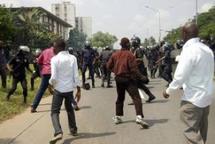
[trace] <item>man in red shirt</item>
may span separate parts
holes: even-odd
[[[107,68],[109,69],[116,75],[115,80],[116,80],[117,92],[118,95],[116,103],[116,115],[113,119],[116,125],[117,124],[122,123],[122,116],[124,115],[123,110],[124,103],[125,97],[125,92],[127,91],[131,97],[134,103],[136,112],[136,123],[141,125],[143,129],[144,128],[148,128],[149,126],[143,119],[144,115],[143,115],[141,98],[138,91],[137,82],[138,79],[145,81],[146,78],[142,75],[140,73],[138,69],[136,59],[135,57],[130,50],[130,42],[128,38],[122,38],[121,43],[120,43],[122,47],[120,51],[114,53],[111,57],[107,64]]]
[[[38,63],[40,66],[40,71],[42,79],[41,82],[40,87],[37,93],[33,102],[31,112],[33,113],[37,112],[36,110],[42,98],[42,97],[44,94],[49,85],[49,80],[51,76],[51,60],[54,55],[54,50],[52,46],[51,47],[47,49],[42,52],[38,59]]]

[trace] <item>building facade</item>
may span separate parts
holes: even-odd
[[[76,28],[81,32],[82,32],[87,35],[87,36],[89,39],[92,35],[92,17],[76,17]]]
[[[31,15],[33,11],[37,10],[40,11],[39,18],[39,22],[47,27],[48,30],[53,33],[58,35],[64,39],[67,40],[69,35],[69,28],[70,28],[73,26],[71,25],[65,21],[56,16],[50,12],[44,9],[45,8],[37,7],[21,7],[19,8],[11,8],[11,10],[16,11],[21,10],[30,15]]]
[[[76,8],[75,4],[73,4],[69,2],[62,2],[64,3],[59,4],[61,3],[56,4],[52,4],[52,8],[51,10],[53,14],[62,19],[68,23],[74,27],[72,28],[74,28],[76,24],[75,23],[76,12]]]

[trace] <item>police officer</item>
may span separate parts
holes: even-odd
[[[1,40],[0,43],[0,74],[2,82],[2,87],[5,88],[6,88],[7,82],[7,77],[6,70],[7,68],[6,63],[6,59],[4,51],[4,44]]]
[[[11,96],[15,91],[17,87],[17,85],[20,81],[23,91],[24,102],[26,105],[27,101],[27,87],[26,72],[25,68],[26,69],[32,73],[32,71],[29,67],[29,62],[27,58],[26,57],[30,50],[27,46],[21,46],[19,47],[19,51],[8,63],[8,68],[10,72],[11,70],[13,77],[12,88],[10,90],[6,98],[9,102]]]
[[[158,47],[156,46],[155,46],[151,49],[150,50],[148,54],[148,58],[147,56],[148,60],[148,66],[150,70],[150,75],[153,80],[155,77],[155,75],[157,71],[158,65],[156,63],[158,59],[159,55],[159,54],[156,48]]]
[[[37,58],[40,56],[41,52],[41,50],[40,49],[36,49],[35,53],[35,57],[33,61],[34,70],[31,77],[31,89],[33,92],[34,88],[34,80],[39,77],[40,77],[40,70],[39,66],[37,62]]]
[[[140,72],[144,77],[145,75],[145,79],[144,81],[142,80],[137,80],[137,82],[138,88],[143,90],[149,97],[147,101],[145,102],[149,102],[149,103],[155,99],[156,98],[151,92],[145,85],[146,84],[150,83],[149,82],[147,71],[147,70],[144,64],[143,60],[144,56],[144,52],[143,49],[140,48],[141,41],[140,38],[136,37],[134,37],[131,39],[132,45],[132,51],[135,57],[136,57],[137,65],[138,63],[138,68]]]
[[[102,82],[101,87],[104,87],[104,83],[106,79],[107,81],[107,88],[111,88],[112,87],[111,84],[110,80],[111,76],[111,71],[107,69],[106,65],[112,54],[112,52],[110,48],[111,47],[107,47],[101,52],[100,56],[101,66],[102,78]]]
[[[83,88],[85,88],[85,84],[86,80],[85,74],[88,67],[90,75],[92,82],[92,87],[95,88],[94,72],[94,63],[96,55],[95,56],[95,51],[93,50],[89,41],[88,40],[85,44],[85,48],[82,51],[82,57],[81,55],[82,59],[82,80]]]
[[[95,55],[94,66],[94,71],[96,75],[97,78],[101,78],[100,68],[101,62],[99,58],[99,51],[98,53],[97,49],[93,50],[95,51]]]
[[[138,65],[138,67],[141,73],[148,78],[147,69],[144,64],[143,59],[145,54],[144,50],[140,48],[141,41],[139,37],[134,36],[131,40],[132,48],[132,50],[131,50],[134,55],[135,55]]]
[[[171,45],[166,42],[164,46],[163,47],[164,55],[163,60],[163,64],[164,68],[163,66],[162,78],[168,82],[168,84],[170,84],[172,80],[172,67],[171,52],[172,50]]]

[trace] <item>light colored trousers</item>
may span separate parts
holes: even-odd
[[[189,102],[183,101],[181,102],[180,115],[180,116],[185,128],[184,130],[184,134],[187,144],[204,144],[206,143],[208,128],[208,119],[209,111],[210,107],[200,108],[196,106]]]

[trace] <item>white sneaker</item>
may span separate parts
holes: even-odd
[[[112,118],[115,124],[119,124],[122,123],[122,118],[119,116],[115,116]]]
[[[142,125],[140,126],[144,129],[148,129],[149,128],[149,124],[145,122],[141,116],[137,116],[136,119],[136,123],[140,125]]]
[[[50,140],[49,144],[55,144],[55,143],[63,138],[63,134],[59,134],[55,136]]]

